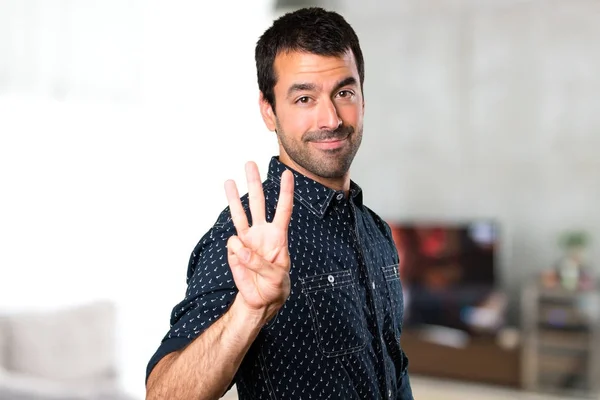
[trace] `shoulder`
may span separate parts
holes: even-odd
[[[213,224],[204,234],[197,243],[192,251],[189,259],[187,275],[188,284],[197,270],[201,271],[211,263],[215,253],[220,256],[225,256],[227,252],[227,242],[230,237],[237,234],[235,227],[231,218],[229,206],[222,210]],[[249,208],[247,199],[243,204],[246,211]]]
[[[235,229],[231,216],[230,206],[226,206],[221,212],[211,230],[219,231],[231,229]],[[268,179],[262,182],[262,187],[266,202],[267,208],[272,203],[269,199],[276,199],[279,192],[279,182],[273,179]],[[251,215],[249,207],[249,200],[247,192],[239,199],[245,212],[249,222],[251,223]]]
[[[214,252],[226,254],[227,241],[232,236],[238,234],[231,216],[230,206],[226,206],[220,213],[212,226],[202,237],[197,243],[190,257],[188,268],[188,281],[191,277],[197,268],[202,266],[204,260]],[[274,209],[278,193],[279,182],[271,180],[267,180],[263,182],[263,190],[266,201],[266,205],[268,209]],[[246,214],[249,224],[252,224],[252,217],[250,211],[248,193],[239,198],[243,208]]]
[[[391,229],[388,223],[380,216],[374,211],[370,208],[365,205],[363,205],[363,207],[365,211],[371,218],[379,230],[391,240],[392,236]]]

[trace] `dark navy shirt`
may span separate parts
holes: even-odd
[[[295,180],[293,210],[288,233],[291,262],[291,294],[278,313],[261,331],[246,355],[234,379],[240,399],[399,399],[406,400],[413,399],[407,371],[408,360],[400,347],[403,313],[403,300],[398,268],[398,255],[387,224],[363,204],[361,189],[352,181],[349,196],[326,187],[292,170]],[[213,226],[198,243],[190,258],[187,276],[188,286],[184,300],[173,308],[171,319],[171,327],[148,365],[147,375],[162,357],[185,346],[225,313],[238,293],[227,260],[226,240],[236,232],[227,207]],[[279,194],[281,174],[287,167],[274,157],[269,165],[268,177],[263,184],[268,220],[272,222]],[[251,221],[246,194],[241,201]]]

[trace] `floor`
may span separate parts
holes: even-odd
[[[411,381],[415,400],[463,400],[467,399],[486,400],[584,400],[587,398],[582,398],[558,396],[553,396],[546,394],[537,394],[527,393],[522,391],[510,390],[482,385],[468,384],[416,376],[411,376]],[[236,400],[237,396],[234,389],[222,399],[229,400]],[[600,397],[594,397],[594,399],[600,399]]]
[[[558,396],[554,396],[546,394],[535,394],[522,391],[505,389],[501,388],[474,384],[467,384],[421,377],[411,377],[413,389],[413,393],[416,400],[462,400],[466,399],[489,400],[568,400],[579,400],[584,398]],[[600,399],[600,397],[596,397],[593,399]]]

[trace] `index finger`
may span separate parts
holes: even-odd
[[[273,221],[274,224],[279,227],[287,230],[291,217],[293,206],[294,184],[294,180],[292,172],[288,170],[283,172],[281,177],[280,192],[275,214]]]

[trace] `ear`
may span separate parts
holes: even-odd
[[[259,104],[261,115],[266,126],[270,131],[276,131],[276,117],[274,111],[268,101],[264,97],[263,93],[260,92],[259,100]]]
[[[362,107],[362,111],[364,115],[365,103],[365,99],[363,90],[361,88],[361,95]]]

